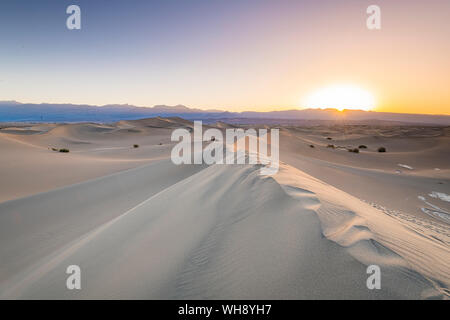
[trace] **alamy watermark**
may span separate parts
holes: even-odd
[[[264,175],[272,175],[277,173],[279,168],[279,129],[255,129],[229,128],[224,130],[225,136],[222,130],[215,128],[210,128],[203,132],[202,121],[194,121],[194,129],[188,129],[180,128],[172,131],[171,140],[179,142],[172,148],[171,159],[175,165],[186,164],[261,164],[260,173]],[[65,286],[70,290],[81,290],[81,268],[76,265],[69,265],[66,270],[67,277]],[[68,16],[66,20],[66,27],[70,30],[81,30],[81,8],[77,5],[69,5],[66,10]],[[377,5],[370,5],[366,10],[367,17],[366,25],[369,30],[381,30],[381,8]],[[368,290],[381,289],[381,271],[378,265],[369,265],[366,272],[369,276],[366,283]],[[270,144],[270,155],[268,152]]]
[[[366,14],[370,14],[367,19],[366,21],[366,25],[369,30],[380,30],[381,28],[381,10],[379,6],[377,5],[370,5],[366,10]]]
[[[369,14],[366,21],[366,25],[369,30],[381,30],[381,8],[377,5],[371,5],[366,8],[366,13]],[[77,5],[69,5],[66,10],[66,13],[70,15],[66,21],[66,27],[70,30],[81,30],[81,8]]]
[[[71,5],[67,7],[66,12],[66,13],[71,15],[66,19],[66,25],[69,30],[80,30],[81,28],[81,10],[79,6],[77,5]]]
[[[194,121],[194,128],[190,130],[184,128],[180,128],[173,131],[170,140],[179,142],[173,148],[171,154],[171,159],[174,164],[206,164],[210,165],[215,164],[260,164],[264,165],[259,172],[264,175],[272,175],[277,173],[279,168],[279,129],[259,129],[258,131],[255,129],[229,128],[225,130],[225,139],[222,131],[216,128],[209,128],[203,133],[202,121]],[[270,144],[270,154],[267,152]]]
[[[69,265],[66,270],[66,274],[69,274],[69,276],[66,280],[66,285],[67,289],[72,290],[81,290],[81,270],[79,266],[77,265]]]
[[[366,270],[366,273],[371,275],[367,278],[366,284],[367,288],[370,290],[378,289],[377,290],[381,289],[381,270],[379,266],[377,265],[369,265]]]

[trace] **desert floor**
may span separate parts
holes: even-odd
[[[176,128],[193,128],[192,122],[177,118],[154,118],[108,124],[0,124],[0,298],[52,299],[123,298],[185,299],[189,298],[262,299],[415,299],[450,298],[450,127],[388,126],[280,126],[280,171],[274,176],[260,175],[260,165],[174,165],[170,158],[172,148],[171,133]],[[66,268],[70,265],[80,265],[82,290],[68,290]],[[374,264],[381,267],[381,290],[368,290],[366,267]],[[233,126],[219,123],[211,126],[222,130]],[[378,147],[386,147],[387,153],[378,152]],[[357,153],[347,151],[362,146]],[[69,153],[54,151],[69,148]]]

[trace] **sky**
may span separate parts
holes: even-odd
[[[1,0],[0,5],[0,100],[14,100],[27,103],[130,104],[141,106],[184,104],[189,107],[235,111],[253,110],[262,111],[304,108],[308,97],[322,88],[341,84],[357,86],[373,94],[377,111],[413,113],[450,114],[450,1],[446,0],[243,0],[69,0]],[[81,30],[69,30],[66,26],[66,7],[76,3],[81,9]],[[381,10],[381,30],[369,30],[366,26],[367,6],[377,4]]]

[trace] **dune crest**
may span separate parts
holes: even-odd
[[[448,266],[450,255],[448,248],[450,241],[450,234],[447,227],[443,224],[423,221],[419,218],[405,217],[390,214],[354,197],[296,169],[284,164],[280,166],[280,172],[274,177],[285,189],[304,188],[315,195],[321,204],[316,211],[321,221],[324,235],[329,239],[348,249],[353,256],[364,264],[376,264],[387,267],[388,269],[399,268],[419,280],[422,274],[442,296],[449,297],[450,273]],[[422,230],[425,225],[426,230]]]

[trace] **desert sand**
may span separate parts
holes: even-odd
[[[450,297],[450,162],[450,129],[445,127],[384,126],[348,126],[280,127],[280,171],[274,176],[260,176],[259,165],[174,165],[170,159],[171,147],[170,135],[174,128],[193,128],[191,122],[178,118],[154,118],[108,124],[83,123],[75,124],[1,124],[0,191],[0,299],[120,299],[422,299]],[[381,266],[381,290],[368,290],[366,267],[373,264]],[[66,268],[70,265],[80,265],[82,290],[68,290]],[[220,123],[212,126],[224,129],[230,125]],[[69,149],[70,153],[62,153],[51,149]],[[387,153],[378,152],[378,147],[386,147]],[[357,153],[347,151],[362,146]]]

